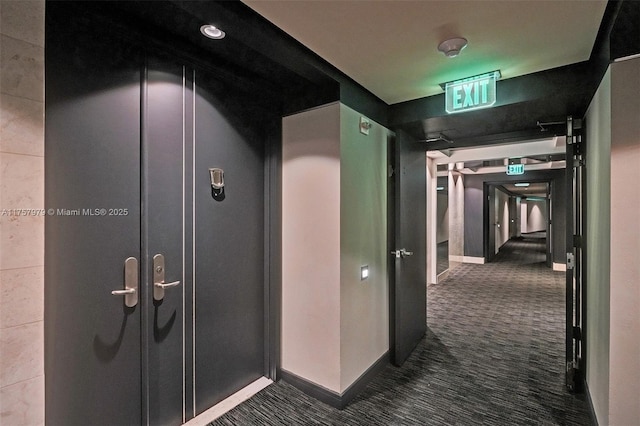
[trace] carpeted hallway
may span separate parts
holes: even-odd
[[[484,265],[464,264],[452,272],[445,282],[427,288],[428,333],[402,368],[389,366],[342,412],[315,400],[282,381],[268,387],[251,399],[215,421],[213,425],[586,425],[592,425],[584,397],[568,394],[564,388],[564,273],[554,272],[544,266],[544,239],[526,238],[507,242],[494,262]]]

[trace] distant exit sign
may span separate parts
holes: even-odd
[[[469,111],[493,106],[496,101],[496,82],[500,77],[499,71],[492,72],[451,82],[445,84],[445,95],[446,103],[445,108],[448,113],[456,113]]]
[[[509,175],[520,175],[524,174],[525,169],[524,168],[524,164],[509,164],[508,166],[507,164],[507,169],[506,174]]]

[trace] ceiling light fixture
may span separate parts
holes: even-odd
[[[213,25],[208,24],[206,25],[202,25],[200,28],[200,32],[205,36],[211,39],[215,39],[216,40],[221,39],[225,37],[226,33]]]
[[[530,183],[515,183],[515,186],[518,187],[526,187],[530,186]]]
[[[467,40],[461,37],[457,37],[446,40],[442,42],[438,45],[438,50],[442,52],[446,56],[451,58],[459,55],[462,50],[467,46]]]

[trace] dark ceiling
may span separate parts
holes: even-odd
[[[588,61],[497,82],[497,90],[500,95],[495,107],[461,114],[447,115],[444,111],[444,94],[436,95],[388,106],[352,80],[240,2],[196,1],[131,1],[74,3],[75,7],[84,7],[109,19],[111,31],[118,31],[119,27],[135,30],[139,41],[170,54],[187,57],[197,65],[225,75],[250,96],[254,92],[261,100],[263,108],[283,115],[305,108],[339,100],[391,129],[402,129],[419,141],[443,134],[454,143],[438,142],[429,145],[431,149],[436,149],[518,141],[564,133],[567,126],[550,124],[541,129],[537,122],[547,123],[564,122],[567,116],[582,117],[613,55],[622,56],[640,52],[637,20],[640,1],[609,1],[591,57]],[[204,22],[214,22],[225,28],[234,28],[233,34],[228,33],[224,43],[207,40],[194,30]],[[609,47],[612,40],[618,41],[614,47]]]

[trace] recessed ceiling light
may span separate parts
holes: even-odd
[[[529,183],[515,183],[515,186],[518,187],[527,187],[531,184]]]
[[[442,52],[445,56],[450,57],[455,57],[459,55],[462,49],[464,49],[467,45],[467,40],[461,37],[457,37],[446,40],[442,42],[438,45],[438,50]]]
[[[225,37],[226,33],[213,25],[208,24],[200,27],[200,30],[203,35],[209,38],[214,39],[221,39]]]

